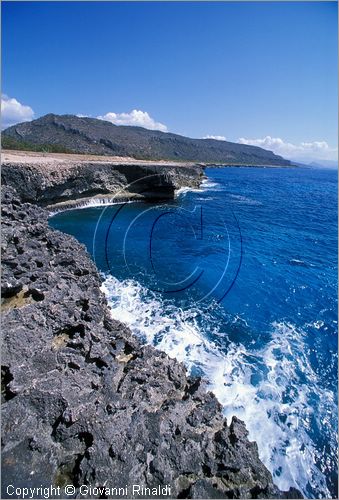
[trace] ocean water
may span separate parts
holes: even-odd
[[[181,189],[173,201],[158,204],[134,203],[77,209],[57,214],[50,219],[51,226],[73,235],[87,246],[104,278],[102,289],[106,294],[114,317],[128,324],[134,333],[146,343],[152,344],[185,363],[190,373],[203,376],[222,404],[227,420],[236,415],[246,422],[250,439],[257,441],[261,459],[272,473],[276,484],[283,490],[295,485],[308,498],[337,498],[337,172],[330,169],[230,168],[206,170],[207,178],[199,190]]]

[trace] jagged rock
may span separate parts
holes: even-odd
[[[75,486],[75,498],[94,498],[91,493],[81,495],[79,488],[83,485],[112,488],[135,484],[151,487],[170,484],[172,498],[301,498],[298,491],[281,492],[273,483],[271,475],[259,459],[256,444],[248,441],[244,423],[234,417],[228,426],[216,398],[206,391],[201,380],[187,377],[184,366],[153,347],[141,345],[125,326],[111,318],[105,297],[100,291],[101,279],[85,248],[72,237],[48,227],[46,212],[37,206],[21,202],[12,188],[3,187],[2,250],[3,267],[2,282],[3,297],[2,310],[2,399],[2,498],[9,498],[6,489],[8,484],[28,487],[53,486],[63,488],[67,483]],[[111,498],[117,495],[106,493],[96,497]]]
[[[173,198],[175,189],[185,186],[194,188],[198,187],[204,174],[202,166],[191,164],[142,162],[117,160],[102,159],[97,161],[90,157],[85,160],[72,155],[57,157],[48,157],[38,154],[31,156],[24,156],[13,153],[8,153],[3,156],[1,175],[2,183],[14,187],[22,201],[37,203],[41,206],[48,207],[54,210],[80,205],[94,199],[100,202],[109,200],[124,201],[131,199],[160,199]]]

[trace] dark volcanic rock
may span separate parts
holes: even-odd
[[[18,156],[15,163],[3,162],[1,172],[2,183],[15,188],[21,200],[36,203],[42,206],[53,206],[60,203],[69,205],[78,204],[94,197],[122,197],[138,196],[148,199],[157,199],[172,198],[175,190],[183,186],[195,188],[199,186],[203,176],[203,168],[197,165],[188,165],[182,166],[155,164],[146,165],[142,164],[123,164],[106,162],[84,161],[68,159],[48,159],[41,157],[41,164],[38,157],[36,162],[31,164],[21,163]]]
[[[9,127],[2,134],[2,146],[9,149],[21,149],[84,153],[107,155],[130,156],[138,159],[188,161],[226,164],[255,165],[274,165],[289,166],[291,162],[269,151],[259,147],[211,139],[194,139],[170,133],[160,132],[132,126],[117,126],[107,121],[71,115],[59,115],[49,114],[38,119]]]
[[[46,212],[37,206],[21,203],[12,189],[5,186],[3,190],[2,239],[2,328],[2,399],[2,498],[9,498],[6,489],[8,484],[27,487],[54,486],[63,488],[67,484],[74,484],[77,498],[94,498],[91,493],[81,496],[79,488],[84,485],[112,488],[135,484],[151,487],[169,484],[172,498],[297,498],[299,494],[294,489],[287,493],[280,492],[273,484],[271,475],[259,459],[256,443],[248,441],[244,423],[234,417],[229,426],[222,416],[220,404],[211,393],[206,393],[201,381],[188,378],[183,365],[151,347],[141,345],[125,326],[111,319],[104,295],[100,291],[101,280],[95,267],[84,247],[71,237],[48,227]],[[97,497],[108,498],[116,496],[108,492]]]

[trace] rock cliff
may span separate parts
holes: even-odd
[[[72,237],[49,228],[47,211],[35,204],[23,202],[28,199],[46,205],[51,192],[55,193],[53,200],[59,199],[58,183],[34,177],[35,170],[18,168],[17,175],[11,166],[5,167],[5,185],[2,190],[2,399],[2,498],[9,498],[7,488],[10,484],[19,487],[60,487],[60,497],[65,498],[65,485],[74,485],[74,498],[115,498],[113,489],[134,484],[150,487],[169,485],[171,495],[156,495],[173,498],[301,498],[298,491],[281,492],[273,483],[271,475],[259,459],[256,442],[248,442],[245,424],[236,418],[227,424],[216,397],[206,391],[202,380],[189,378],[183,365],[150,346],[142,346],[125,326],[111,318],[105,297],[100,290],[101,278],[84,247]],[[80,488],[84,485],[106,489],[94,495]]]
[[[198,187],[203,176],[203,168],[198,165],[173,162],[152,162],[109,158],[96,160],[94,156],[60,155],[21,155],[17,153],[4,153],[3,158],[1,175],[3,184],[13,186],[22,200],[37,203],[42,206],[56,209],[68,206],[83,204],[94,199],[131,199],[138,198],[155,199],[172,198],[175,190],[183,186]]]

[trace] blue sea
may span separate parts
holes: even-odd
[[[245,421],[251,440],[257,441],[260,457],[273,475],[275,483],[283,490],[295,485],[308,498],[337,497],[337,234],[337,171],[326,169],[229,167],[205,169],[206,178],[199,190],[181,189],[172,201],[154,204],[141,202],[104,206],[92,206],[56,214],[50,218],[51,226],[73,235],[87,247],[104,278],[102,289],[107,296],[114,317],[126,323],[143,342],[154,345],[183,362],[191,373],[203,376],[223,406],[226,419],[236,415]]]

